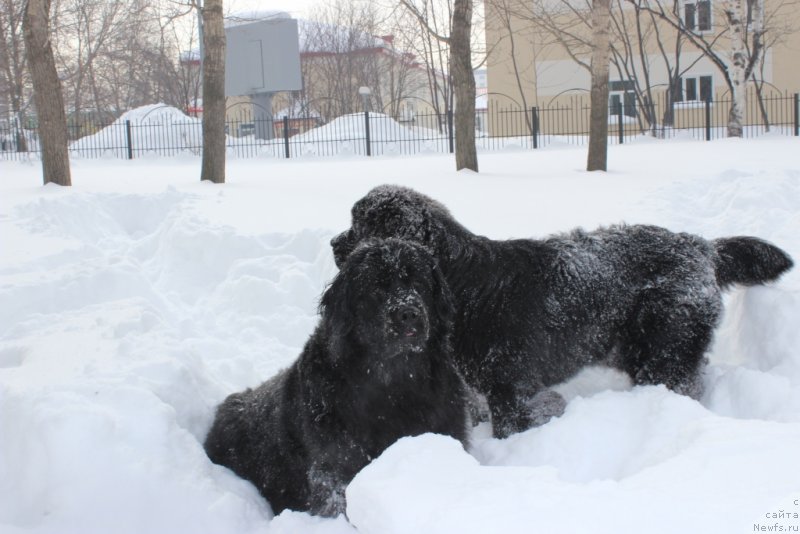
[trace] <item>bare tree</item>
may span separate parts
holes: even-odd
[[[626,99],[630,90],[638,103],[636,115],[642,129],[653,128],[658,119],[655,115],[654,71],[666,72],[666,102],[663,119],[665,125],[673,124],[673,103],[681,99],[682,77],[703,58],[708,58],[720,71],[733,97],[729,120],[729,135],[740,135],[745,105],[745,84],[748,78],[754,79],[766,49],[794,29],[786,22],[793,17],[774,17],[775,12],[789,13],[797,9],[795,0],[783,0],[770,3],[770,11],[766,12],[763,0],[725,0],[714,5],[719,6],[717,19],[723,22],[717,31],[700,30],[686,19],[686,4],[677,0],[611,0],[611,65],[624,86]],[[526,20],[537,36],[546,35],[549,39],[543,46],[559,44],[577,64],[589,70],[588,58],[592,52],[591,23],[591,6],[588,0],[533,0],[529,2],[510,0],[489,0],[496,20],[508,16],[510,21]],[[689,61],[685,59],[687,50],[702,52]],[[518,77],[527,64],[518,67],[515,63],[514,70]]]
[[[452,32],[450,36],[450,60],[452,81],[454,88],[456,107],[454,115],[455,153],[457,170],[468,169],[478,172],[478,164],[475,140],[475,80],[472,65],[471,42],[472,0],[454,0],[454,7],[452,21]]]
[[[4,98],[9,105],[9,117],[15,124],[15,143],[17,151],[24,152],[28,151],[26,138],[22,132],[22,127],[24,123],[23,113],[29,102],[29,82],[25,59],[25,52],[23,30],[23,19],[25,4],[11,0],[0,0],[0,80],[5,82],[0,84],[0,98]]]
[[[475,81],[472,66],[472,21],[473,7],[472,0],[453,0],[452,13],[449,19],[449,35],[443,35],[428,19],[429,5],[428,0],[423,0],[421,7],[408,0],[399,0],[425,29],[430,36],[449,46],[449,63],[451,83],[455,99],[454,126],[456,161],[457,170],[466,168],[478,172],[477,152],[475,142]]]
[[[39,127],[39,133],[42,150],[42,160],[44,183],[53,183],[64,186],[71,186],[66,118],[60,80],[57,72],[51,43],[49,22],[50,0],[28,0],[23,23],[27,57],[32,80]]]
[[[748,20],[753,21],[757,16],[764,19],[757,24],[762,24],[764,29],[764,51],[761,55],[759,63],[751,73],[751,77],[763,123],[767,131],[770,131],[771,123],[765,100],[765,89],[767,76],[765,72],[767,65],[765,59],[767,51],[783,43],[787,37],[797,31],[795,18],[784,16],[788,10],[796,12],[798,7],[798,2],[791,0],[782,2],[776,7],[773,2],[770,10],[763,9],[760,13],[755,10],[756,4],[755,0],[749,0],[747,4],[748,8]],[[749,39],[744,43],[748,45]]]
[[[345,0],[336,0],[318,8],[312,21],[305,23],[302,27],[302,39],[303,47],[301,51],[305,96],[307,101],[316,101],[316,106],[324,109],[324,114],[329,117],[356,112],[362,108],[358,90],[362,86],[370,87],[373,99],[382,100],[381,85],[383,78],[388,78],[386,66],[381,55],[385,42],[378,38],[378,15],[373,4],[358,4]]]
[[[636,115],[642,131],[653,128],[656,124],[654,87],[652,79],[653,61],[651,57],[654,45],[662,68],[667,72],[670,87],[679,81],[681,76],[680,57],[683,42],[676,31],[667,32],[657,23],[654,15],[642,9],[649,0],[612,0],[610,7],[610,59],[611,67],[625,87],[625,100],[631,94],[638,105]],[[593,51],[592,18],[593,9],[589,0],[534,0],[530,2],[520,2],[516,0],[490,0],[494,23],[499,25],[511,46],[512,57],[511,65],[519,91],[525,101],[522,80],[525,70],[530,68],[527,62],[517,62],[515,49],[534,49],[534,59],[540,48],[558,46],[579,66],[591,74],[590,58]],[[531,43],[515,44],[520,32],[519,25],[524,21],[532,30]],[[667,49],[668,43],[674,43],[672,51]]]
[[[414,60],[405,51],[397,47],[389,17],[373,2],[355,2],[348,0],[333,0],[317,8],[312,19],[301,24],[301,61],[304,83],[302,99],[329,118],[362,110],[362,100],[359,94],[359,87],[365,86],[370,88],[369,104],[372,110],[397,114],[402,100],[415,89]]]
[[[509,47],[507,57],[497,59],[509,63],[513,74],[520,105],[526,111],[529,107],[526,85],[535,85],[535,70],[537,47],[533,34],[529,43],[521,42],[523,48],[526,44],[533,53],[534,61],[523,63],[519,61],[519,46],[520,36],[519,20],[524,18],[520,16],[521,6],[518,5],[518,0],[488,0],[487,4],[491,11],[492,16],[487,18],[487,24],[494,24],[502,37],[500,40],[507,40]],[[525,112],[526,127],[530,128],[530,116]],[[493,45],[500,45],[499,41]]]
[[[84,109],[98,110],[102,98],[95,74],[96,62],[108,43],[113,40],[124,23],[126,11],[122,2],[108,2],[93,0],[63,2],[58,20],[60,29],[59,52],[64,70],[70,83],[71,108],[79,122]]]
[[[186,4],[173,4],[163,15],[164,19],[159,30],[164,68],[165,85],[169,87],[171,95],[163,100],[187,111],[197,107],[201,92],[201,60],[198,49],[199,43],[198,36],[200,32],[197,26],[197,17],[187,17],[198,9],[192,1]]]
[[[450,0],[437,1],[433,0],[406,0],[400,2],[400,8],[397,12],[395,18],[406,36],[404,45],[416,54],[424,68],[426,76],[427,88],[425,99],[439,119],[437,126],[443,132],[448,125],[447,117],[452,113],[453,87],[450,77],[446,74],[450,71],[450,46],[446,36],[451,33],[452,7]]]
[[[607,170],[608,118],[609,108],[608,103],[609,87],[608,83],[610,48],[610,36],[609,32],[610,14],[610,0],[593,0],[592,14],[593,48],[591,67],[591,102],[589,146],[587,164],[587,171]]]
[[[723,0],[721,6],[726,25],[723,31],[708,35],[696,32],[694,28],[688,26],[677,10],[664,5],[664,0],[652,0],[645,9],[680,32],[682,36],[704,54],[717,68],[722,75],[732,96],[727,128],[729,137],[741,137],[743,133],[743,123],[746,104],[746,82],[760,63],[764,50],[764,39],[766,29],[764,25],[764,0]],[[723,35],[729,36],[730,50],[722,50],[718,43]],[[749,22],[747,15],[748,11],[751,15]],[[727,59],[728,52],[731,60]]]
[[[204,54],[202,67],[203,71],[203,112],[202,125],[203,145],[201,179],[217,183],[225,183],[226,138],[225,133],[225,38],[222,0],[207,0],[202,10],[203,24],[203,42]]]
[[[101,113],[107,118],[134,107],[161,101],[176,105],[180,104],[178,85],[179,58],[178,45],[188,35],[191,40],[194,35],[175,26],[175,13],[187,14],[189,6],[160,4],[158,0],[131,0],[124,2],[110,2],[106,0],[60,0],[54,13],[54,38],[57,43],[56,58],[72,120],[79,127],[86,113]],[[171,24],[173,36],[167,29]]]

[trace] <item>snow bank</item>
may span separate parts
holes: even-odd
[[[796,483],[800,470],[796,462],[790,463],[800,437],[798,429],[754,421],[730,426],[723,418],[708,417],[700,407],[692,407],[664,390],[634,392],[633,396],[647,407],[660,407],[653,415],[637,409],[641,416],[625,421],[632,407],[626,398],[602,398],[596,403],[586,401],[566,415],[557,428],[523,433],[501,447],[521,453],[516,459],[504,458],[500,465],[482,464],[462,450],[460,444],[448,437],[429,435],[399,441],[357,476],[347,489],[349,519],[361,533],[457,532],[464,534],[491,532],[524,533],[535,531],[554,533],[592,532],[597,533],[753,532],[753,524],[774,524],[765,516],[780,509],[800,512],[793,500],[800,496]],[[622,463],[629,465],[628,475],[614,477],[603,472],[606,453],[620,458],[629,453]],[[587,478],[570,479],[572,468],[565,452],[557,450],[560,444],[568,444],[573,462],[600,469]],[[770,450],[777,455],[760,462],[752,462],[767,435],[779,443]],[[783,501],[764,498],[765,488],[787,497]],[[619,411],[619,418],[608,418],[608,409]],[[621,451],[608,447],[622,445]]]
[[[111,124],[92,135],[82,137],[69,145],[72,156],[128,158],[128,139],[127,124],[130,123],[130,146],[136,158],[154,154],[172,156],[184,153],[198,156],[202,142],[202,119],[187,116],[179,109],[163,104],[155,104],[140,107],[124,113]]]
[[[366,154],[367,126],[364,113],[353,113],[336,118],[328,123],[291,138],[292,145],[299,145],[300,155],[335,155],[342,156]],[[443,143],[447,143],[447,137],[433,130],[417,127],[408,127],[396,121],[387,114],[369,112],[369,129],[370,149],[372,155],[396,155],[410,150],[403,145],[413,144],[418,147],[415,152],[429,153],[438,152]]]
[[[776,138],[745,142],[647,142],[611,148],[609,174],[596,176],[576,169],[584,151],[575,149],[483,155],[480,175],[453,172],[449,156],[381,160],[231,161],[225,186],[198,183],[199,164],[194,160],[80,161],[73,166],[73,188],[40,187],[40,169],[30,164],[0,163],[0,491],[0,533],[221,532],[403,533],[568,532],[752,532],[768,526],[800,529],[800,461],[800,272],[796,269],[775,285],[731,291],[710,358],[706,395],[699,403],[657,387],[634,387],[619,374],[600,369],[588,370],[560,388],[570,402],[564,415],[546,425],[499,441],[491,438],[486,424],[477,428],[468,452],[451,439],[431,435],[401,440],[361,472],[348,489],[348,518],[322,519],[288,511],[274,518],[269,507],[250,484],[208,461],[201,445],[217,404],[229,393],[261,383],[295,358],[316,323],[317,297],[335,272],[328,240],[348,224],[350,205],[374,185],[390,181],[414,187],[443,201],[466,226],[495,238],[537,236],[579,225],[650,222],[711,237],[749,233],[774,241],[800,260],[800,168],[796,162],[797,140]]]
[[[125,113],[112,123],[94,134],[80,138],[70,145],[71,154],[75,157],[95,158],[100,157],[125,159],[129,158],[129,144],[134,158],[152,158],[157,156],[200,155],[202,143],[202,119],[188,116],[178,109],[164,104],[155,104],[140,107]],[[363,112],[337,117],[328,123],[292,137],[290,141],[291,157],[314,156],[342,156],[366,154],[367,128]],[[395,155],[412,152],[443,152],[447,142],[446,136],[435,131],[415,126],[408,127],[381,113],[370,113],[370,150],[373,155]],[[284,158],[284,139],[259,140],[252,136],[226,137],[226,145],[230,157],[270,156]],[[276,122],[285,114],[285,110],[276,114]]]

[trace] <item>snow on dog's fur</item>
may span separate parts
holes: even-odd
[[[465,385],[451,358],[452,298],[434,259],[419,245],[398,240],[372,240],[357,247],[321,299],[321,320],[295,364],[254,390],[233,394],[220,406],[204,447],[213,462],[229,467],[240,476],[253,482],[277,514],[286,508],[323,515],[335,515],[345,511],[344,490],[355,474],[399,438],[431,432],[448,435],[466,443],[468,426]]]
[[[495,436],[502,437],[542,423],[563,412],[565,400],[550,387],[571,377],[589,364],[606,363],[628,373],[636,384],[664,384],[675,391],[696,397],[701,394],[700,372],[721,311],[721,290],[732,284],[752,285],[774,280],[793,265],[789,256],[779,248],[751,236],[709,240],[652,226],[614,226],[591,232],[580,230],[542,240],[497,241],[473,234],[455,220],[444,205],[413,190],[395,186],[379,186],[353,205],[351,228],[331,240],[337,266],[342,264],[362,239],[394,237],[417,242],[428,248],[439,262],[456,300],[455,355],[468,383],[487,396]]]

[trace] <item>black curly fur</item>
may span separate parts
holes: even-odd
[[[240,476],[253,482],[277,513],[286,508],[333,516],[345,510],[344,489],[356,473],[400,437],[432,432],[449,435],[466,443],[468,426],[465,385],[452,360],[451,332],[453,308],[451,295],[433,257],[417,244],[392,239],[368,241],[357,248],[321,298],[321,320],[295,364],[259,387],[229,396],[219,408],[205,443],[207,454],[213,462],[229,467]]]
[[[569,378],[586,365],[605,362],[627,372],[636,384],[664,384],[676,391],[696,397],[701,394],[699,374],[721,310],[721,290],[733,283],[754,284],[774,280],[793,265],[787,253],[757,238],[738,237],[708,241],[700,237],[652,226],[615,226],[591,232],[580,230],[542,240],[495,241],[472,233],[457,222],[442,204],[408,188],[380,185],[353,205],[351,228],[334,238],[331,243],[339,266],[361,240],[376,237],[395,237],[415,241],[429,248],[437,258],[456,299],[455,344],[457,361],[469,384],[486,395],[496,436],[502,437],[546,421],[564,410],[565,401],[549,388]]]

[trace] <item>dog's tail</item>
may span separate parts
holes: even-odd
[[[717,281],[722,288],[735,284],[740,284],[748,286],[760,284],[778,279],[782,274],[792,268],[793,262],[790,256],[781,249],[767,242],[757,238],[745,236],[716,239],[712,243],[716,251],[715,262]]]

